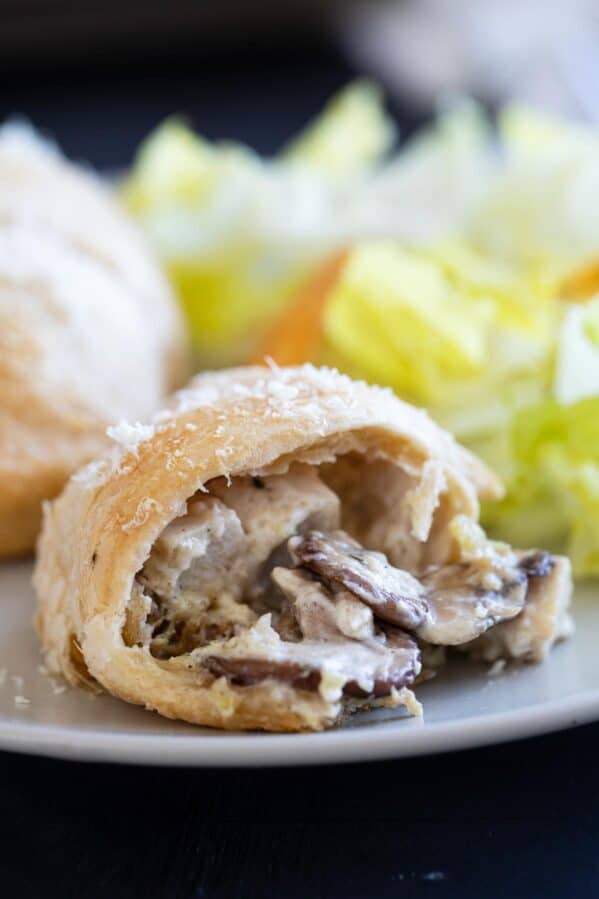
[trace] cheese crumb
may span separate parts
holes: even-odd
[[[110,460],[105,458],[93,461],[82,467],[71,476],[71,481],[80,485],[84,488],[90,490],[100,486],[105,482],[112,471],[113,467]]]
[[[106,431],[107,436],[123,447],[128,451],[137,456],[140,444],[152,437],[154,433],[154,427],[151,425],[144,425],[138,422],[132,424],[121,420],[118,424],[108,427]]]
[[[319,686],[319,692],[321,696],[326,702],[333,703],[338,701],[342,694],[347,678],[337,672],[326,668],[321,669],[321,676]]]
[[[296,386],[279,381],[270,381],[267,386],[268,393],[274,397],[283,400],[290,400],[295,399],[298,395],[299,391]]]

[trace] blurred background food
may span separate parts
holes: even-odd
[[[31,129],[15,124],[0,128],[0,460],[0,558],[32,551],[41,522],[42,502],[57,495],[69,477],[107,445],[107,429],[121,419],[150,416],[169,392],[183,384],[189,374],[187,341],[181,315],[169,285],[137,229],[124,215],[105,182],[62,159],[53,146],[40,140]]]
[[[123,205],[145,232],[185,309],[198,367],[218,366],[270,356],[281,362],[322,361],[390,387],[430,412],[499,469],[509,487],[505,502],[484,512],[492,529],[512,542],[570,549],[578,574],[599,574],[599,298],[599,132],[592,126],[599,116],[599,12],[589,0],[519,3],[514,0],[382,0],[378,2],[272,2],[72,3],[24,0],[2,12],[0,110],[5,116],[20,112],[54,136],[69,155],[93,164],[108,174]]]
[[[385,113],[377,90],[369,84],[355,83],[334,97],[315,121],[289,141],[274,158],[265,159],[240,143],[212,143],[197,135],[181,120],[169,119],[140,146],[131,173],[123,179],[122,196],[131,214],[139,220],[167,268],[187,313],[200,366],[237,363],[251,355],[264,328],[326,251],[361,232],[359,225],[352,232],[346,225],[362,186],[391,147],[395,131],[392,121]]]

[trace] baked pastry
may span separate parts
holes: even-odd
[[[540,551],[519,552],[488,540],[477,524],[479,497],[499,497],[502,487],[491,471],[422,412],[400,401],[388,390],[371,387],[330,370],[306,366],[286,369],[253,367],[197,376],[149,426],[124,427],[113,435],[121,445],[74,476],[61,496],[47,508],[34,578],[39,600],[37,625],[50,671],[63,674],[71,684],[106,691],[172,718],[228,729],[302,730],[329,727],[347,713],[363,707],[400,706],[419,711],[411,686],[443,661],[443,646],[457,646],[484,656],[486,634],[522,619],[530,596],[551,598],[526,621],[519,640],[504,634],[492,656],[542,659],[556,638],[566,634],[571,586],[568,561]]]
[[[98,453],[106,441],[106,427],[121,418],[147,416],[157,408],[165,394],[181,384],[187,373],[187,354],[180,314],[166,281],[134,228],[96,178],[73,166],[23,128],[10,126],[0,129],[0,557],[31,551],[40,525],[42,500],[57,495],[72,472]]]

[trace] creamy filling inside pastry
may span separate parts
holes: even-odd
[[[128,645],[143,645],[159,660],[177,659],[206,675],[240,687],[285,684],[346,706],[409,704],[408,688],[420,677],[430,676],[445,660],[445,647],[458,647],[478,658],[542,658],[553,641],[567,632],[567,614],[560,587],[561,563],[545,552],[519,552],[487,540],[477,526],[451,515],[438,496],[429,510],[418,505],[414,481],[398,467],[377,459],[369,463],[366,481],[363,466],[350,454],[329,466],[294,465],[286,474],[215,479],[188,501],[186,514],[170,523],[156,541],[142,569],[136,575],[123,635]],[[418,540],[418,520],[428,514],[427,540]]]

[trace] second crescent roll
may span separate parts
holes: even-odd
[[[0,127],[0,558],[32,551],[41,523],[41,503],[58,494],[71,474],[106,446],[106,428],[120,419],[149,416],[172,390],[184,383],[188,372],[186,339],[180,311],[162,272],[139,234],[100,179],[67,161],[31,131],[19,126]]]
[[[421,412],[398,400],[390,391],[354,382],[334,371],[307,366],[287,369],[247,368],[199,376],[151,424],[116,428],[114,450],[76,474],[60,497],[47,507],[34,580],[39,599],[37,623],[50,671],[63,674],[71,684],[106,691],[169,717],[220,728],[292,731],[326,728],[361,707],[400,706],[418,712],[412,684],[440,667],[447,647],[455,646],[481,658],[542,659],[554,641],[567,633],[570,581],[568,561],[540,551],[519,551],[487,540],[477,523],[479,497],[499,497],[502,487],[494,475]]]

